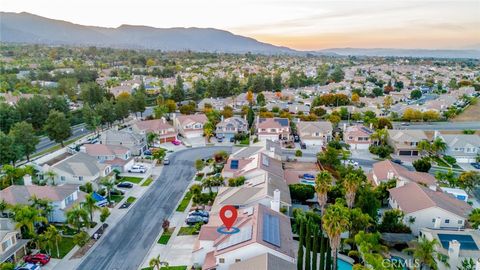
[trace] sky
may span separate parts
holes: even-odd
[[[110,27],[117,27],[123,24],[152,26],[161,28],[178,27],[208,27],[226,30],[238,34],[254,38],[260,41],[301,50],[311,50],[348,47],[365,48],[475,49],[480,49],[480,0],[314,0],[133,0],[0,0],[0,10],[11,12],[27,12],[50,18],[63,20],[86,25]]]

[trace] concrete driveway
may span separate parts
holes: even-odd
[[[110,270],[121,269],[138,269],[161,230],[162,221],[170,216],[189,184],[195,174],[194,161],[199,158],[205,158],[210,156],[215,152],[221,150],[231,151],[230,147],[206,147],[204,148],[196,148],[180,151],[169,156],[172,165],[164,167],[162,172],[158,179],[152,183],[152,187],[133,205],[131,210],[114,226],[90,252],[84,259],[77,269],[83,269],[87,270],[94,269]]]

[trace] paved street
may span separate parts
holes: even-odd
[[[37,153],[57,145],[57,143],[53,141],[52,141],[46,136],[38,138],[40,139],[40,140],[36,148],[36,153]],[[91,132],[85,128],[85,124],[78,124],[80,125],[73,126],[72,129],[72,136],[68,139],[66,141],[76,138],[80,137],[89,133]]]
[[[161,230],[162,221],[170,216],[187,187],[195,172],[193,165],[195,160],[199,158],[205,158],[220,150],[224,150],[231,151],[230,147],[208,147],[204,148],[195,148],[181,151],[168,156],[172,163],[168,166],[165,166],[158,180],[154,181],[153,185],[133,206],[133,207],[119,222],[87,256],[83,261],[78,268],[87,270],[94,269],[100,269],[105,270],[112,269],[137,269],[140,265]]]
[[[401,123],[395,122],[394,124],[394,128],[399,129],[425,130],[467,130],[465,129],[475,130],[480,129],[480,121],[475,121],[473,122],[433,122],[429,123],[425,122],[417,123],[411,123],[407,126],[402,126]]]

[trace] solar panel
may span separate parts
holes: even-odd
[[[231,169],[238,169],[239,165],[239,161],[237,160],[232,160],[230,166]]]
[[[278,216],[273,216],[269,214],[264,214],[263,217],[263,241],[267,242],[278,247],[280,247],[280,224]]]
[[[479,249],[471,235],[451,234],[438,234],[438,236],[442,245],[445,249],[449,249],[449,243],[451,240],[455,240],[459,242],[460,244],[460,249],[463,250],[477,250]]]
[[[370,131],[370,129],[365,127],[361,127],[362,130],[368,134],[372,134],[373,133],[371,129]]]
[[[280,125],[284,127],[288,126],[288,119],[286,118],[276,118],[275,121],[277,121]]]
[[[248,241],[252,239],[252,234],[253,226],[248,226],[240,228],[240,232],[239,232],[235,234],[231,234],[226,241],[218,245],[217,251],[218,250],[224,249],[238,244],[244,242]]]

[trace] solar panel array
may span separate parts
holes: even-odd
[[[230,166],[231,169],[238,169],[239,165],[239,161],[237,160],[232,160]]]
[[[218,245],[217,251],[218,250],[222,250],[241,243],[244,242],[248,241],[252,239],[252,234],[253,226],[247,226],[240,228],[240,232],[233,234],[230,235],[226,241]]]
[[[277,216],[273,216],[269,214],[264,214],[263,217],[263,241],[267,242],[278,247],[280,247],[280,224],[279,217]]]
[[[288,125],[288,119],[286,118],[276,118],[275,121],[279,123],[282,127],[287,127]]]
[[[451,234],[438,234],[438,236],[442,245],[445,249],[449,249],[449,243],[451,240],[455,240],[459,242],[460,244],[460,249],[463,250],[479,250],[479,249],[477,245],[471,235]]]
[[[373,133],[371,129],[370,131],[370,129],[365,127],[361,127],[362,130],[368,134],[372,134]]]

